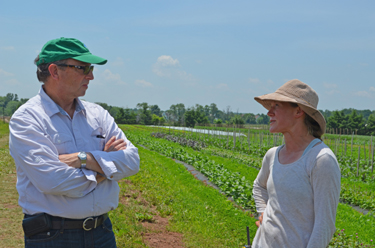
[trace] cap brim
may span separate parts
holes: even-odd
[[[85,54],[87,55],[82,55],[74,57],[71,58],[73,59],[87,63],[94,64],[103,65],[107,63],[107,60],[97,56],[90,54]]]

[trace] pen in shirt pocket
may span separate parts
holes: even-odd
[[[102,135],[96,135],[97,138],[105,139],[106,138]]]

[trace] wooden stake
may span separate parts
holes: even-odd
[[[366,143],[364,140],[364,158],[366,162]]]
[[[358,178],[359,174],[359,170],[360,156],[360,145],[358,148],[358,156],[357,167],[357,171],[356,175]]]
[[[354,132],[352,132],[351,145],[351,156],[353,156],[353,140]]]

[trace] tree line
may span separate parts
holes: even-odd
[[[247,124],[269,124],[269,117],[264,113],[258,114],[233,112],[230,106],[220,110],[214,102],[209,105],[204,105],[196,104],[195,106],[187,107],[182,103],[172,104],[169,109],[164,111],[157,105],[152,105],[145,102],[137,104],[135,108],[126,108],[108,105],[107,103],[96,102],[113,116],[118,124],[133,124],[156,125],[168,125],[193,127],[198,124],[201,125],[207,125],[212,124],[233,126],[231,125],[241,126]],[[327,132],[333,133],[350,134],[354,132],[361,135],[375,135],[375,111],[368,110],[358,110],[350,108],[349,109],[337,110],[332,111],[328,110],[320,110],[324,116],[327,122]],[[17,94],[9,93],[5,96],[0,96],[0,115],[10,116],[14,113],[16,109],[29,99],[23,98],[19,99]]]

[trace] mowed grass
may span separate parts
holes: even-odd
[[[141,193],[143,198],[151,205],[146,207],[144,203],[140,202],[132,207],[122,204],[111,214],[115,226],[117,239],[119,247],[142,247],[141,236],[142,227],[136,220],[136,214],[154,214],[153,207],[161,216],[169,218],[168,230],[182,234],[185,247],[240,247],[246,243],[246,226],[250,227],[251,238],[253,238],[256,232],[255,219],[251,217],[249,213],[244,212],[236,207],[216,190],[195,179],[183,166],[155,152],[139,147],[139,151],[141,158],[141,171],[136,175],[127,179],[132,183],[121,182],[121,195]]]
[[[23,217],[22,210],[18,205],[18,194],[16,188],[16,170],[13,159],[9,154],[8,141],[9,139],[8,134],[9,132],[8,125],[1,122],[0,125],[0,196],[1,194],[0,203],[0,227],[1,231],[0,236],[0,248],[19,247],[24,247],[23,236],[23,231],[21,225]]]
[[[147,247],[143,241],[143,234],[148,231],[141,224],[144,219],[153,220],[153,216],[158,215],[169,219],[168,231],[181,233],[185,247],[240,247],[246,243],[246,226],[250,227],[251,238],[253,238],[256,230],[255,221],[249,214],[237,208],[216,190],[198,181],[181,165],[168,158],[143,148],[139,148],[141,159],[141,169],[139,173],[119,182],[121,189],[119,207],[110,213],[117,241],[118,247]],[[12,158],[9,153],[8,142],[8,124],[0,124],[0,192],[2,196],[0,203],[0,226],[2,231],[0,235],[0,247],[24,247],[23,234],[21,225],[23,216],[22,210],[18,205],[18,194],[16,188],[16,169]]]

